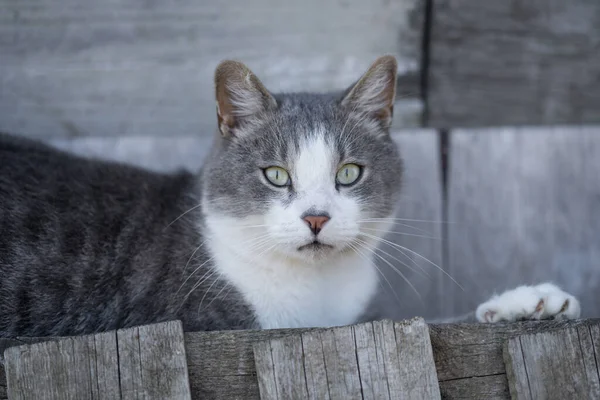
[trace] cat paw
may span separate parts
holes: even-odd
[[[522,320],[561,319],[575,319],[580,316],[581,310],[579,301],[573,296],[563,291],[556,285],[549,283],[544,283],[534,286],[521,286],[515,289],[509,290],[499,295],[495,295],[489,300],[478,307],[476,311],[476,317],[479,322],[488,323],[494,323],[502,321],[512,322]]]

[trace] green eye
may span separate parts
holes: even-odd
[[[361,174],[361,167],[355,164],[344,164],[338,171],[336,177],[336,182],[341,185],[346,186],[351,185],[356,182],[359,178]]]
[[[291,184],[288,172],[284,169],[279,167],[269,167],[264,170],[265,176],[270,183],[278,187],[287,186]]]

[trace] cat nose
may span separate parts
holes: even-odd
[[[302,218],[308,225],[312,232],[317,236],[329,219],[330,221],[330,216],[326,214],[320,214],[318,215],[306,215],[302,217]]]

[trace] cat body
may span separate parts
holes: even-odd
[[[256,326],[252,312],[234,291],[201,313],[196,310],[204,293],[191,290],[196,280],[184,282],[187,276],[184,268],[198,265],[190,257],[203,241],[202,230],[193,220],[201,223],[201,210],[191,210],[187,218],[175,219],[199,202],[198,178],[190,174],[162,175],[123,165],[82,159],[24,139],[0,135],[0,272],[0,336],[27,335],[33,336],[79,334],[95,332],[178,318],[184,320],[188,329],[222,329]],[[207,249],[200,248],[194,256],[197,260],[207,256]],[[220,290],[222,284],[215,284],[211,290]],[[208,272],[213,266],[208,264],[203,267]]]
[[[400,195],[403,168],[399,150],[389,135],[395,94],[397,63],[391,56],[379,58],[356,84],[339,94],[271,94],[245,65],[228,60],[218,66],[215,76],[218,129],[210,155],[199,173],[159,174],[124,165],[77,157],[26,139],[0,134],[0,336],[80,335],[176,319],[182,320],[185,330],[264,329],[346,325],[378,315],[366,315],[378,285],[378,271],[370,256],[392,225],[395,207]],[[527,306],[510,294],[493,298],[477,310],[477,319],[483,322],[561,316],[571,318],[579,315],[577,299],[559,290],[546,286],[519,290]],[[552,311],[540,312],[540,302],[552,304]]]
[[[165,175],[113,163],[82,159],[29,140],[1,135],[0,145],[0,336],[27,335],[31,336],[83,334],[180,318],[187,330],[270,328],[343,325],[355,322],[365,311],[377,288],[377,272],[369,258],[351,249],[377,245],[367,237],[360,238],[359,223],[378,228],[387,224],[376,219],[391,216],[400,188],[401,160],[388,132],[395,86],[396,63],[392,57],[382,59],[349,91],[336,95],[297,94],[272,96],[242,64],[226,61],[216,72],[219,130],[212,153],[200,173]],[[273,185],[268,176],[274,167],[290,181]],[[356,177],[357,185],[336,178],[345,167],[346,177]]]

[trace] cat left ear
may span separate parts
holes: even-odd
[[[389,55],[378,58],[370,67],[357,83],[348,89],[342,101],[342,105],[350,108],[351,112],[367,115],[380,122],[384,129],[389,129],[392,121],[396,87],[397,71],[397,62],[394,57]]]
[[[228,60],[220,63],[215,72],[215,82],[217,109],[218,126],[221,133],[224,137],[235,136],[236,129],[245,123],[260,117],[260,114],[276,107],[277,102],[252,71],[242,63]]]

